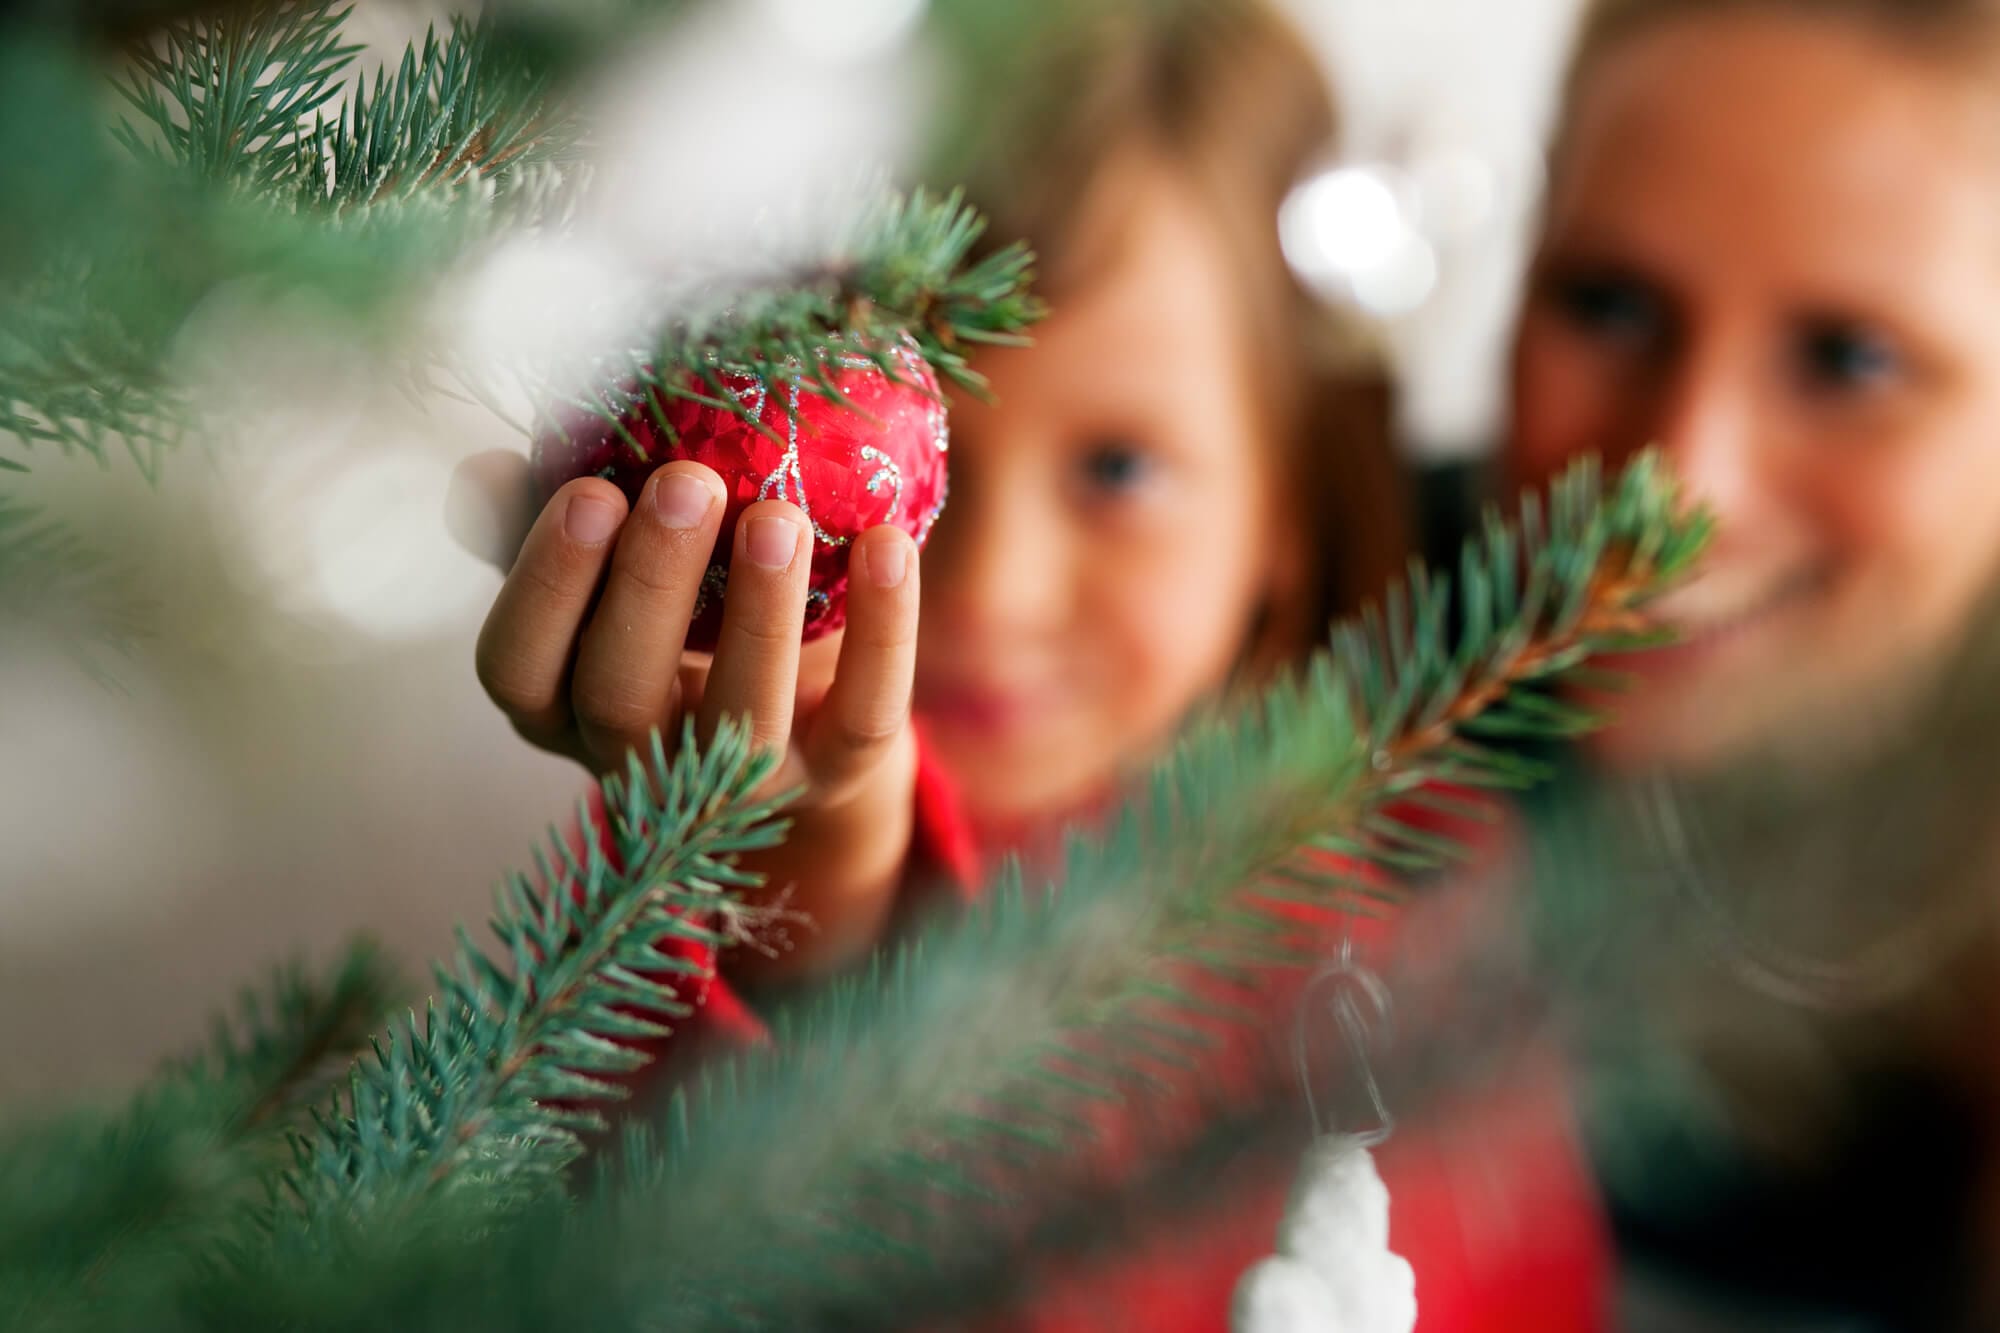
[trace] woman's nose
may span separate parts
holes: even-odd
[[[1634,448],[1649,444],[1662,450],[1690,498],[1705,505],[1726,525],[1749,515],[1758,505],[1769,442],[1753,374],[1746,370],[1746,358],[1717,349],[1686,357],[1657,383],[1647,420],[1626,434]]]

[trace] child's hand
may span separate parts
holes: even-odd
[[[754,744],[786,748],[773,788],[804,787],[788,842],[754,864],[815,925],[791,952],[755,969],[766,980],[837,967],[869,951],[886,919],[911,841],[916,753],[909,717],[918,610],[918,555],[910,536],[892,526],[873,529],[854,541],[846,632],[801,649],[812,539],[804,514],[781,500],[751,505],[736,528],[719,642],[713,657],[684,654],[683,645],[725,507],[721,478],[700,464],[680,460],[656,471],[634,507],[612,483],[587,477],[565,485],[533,521],[479,638],[476,663],[481,684],[523,737],[541,748],[575,758],[596,773],[623,771],[628,750],[648,746],[654,727],[672,747],[689,715],[705,737],[723,716],[749,717]],[[460,470],[454,507],[463,515],[467,490],[482,489],[519,509],[526,494],[525,459],[508,464],[483,455]],[[502,535],[479,544],[500,555],[510,543]]]

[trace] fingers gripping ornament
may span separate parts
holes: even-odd
[[[1369,1150],[1387,1140],[1393,1126],[1367,1061],[1367,1025],[1358,999],[1373,1008],[1378,1019],[1387,1019],[1388,996],[1379,979],[1353,961],[1351,944],[1344,944],[1339,962],[1316,978],[1305,997],[1296,1038],[1301,1076],[1318,1138],[1309,1150],[1278,1237],[1278,1252],[1249,1269],[1238,1285],[1232,1311],[1232,1333],[1413,1333],[1417,1312],[1414,1273],[1407,1261],[1389,1250],[1389,1194]],[[1306,1061],[1306,1016],[1319,998],[1325,999],[1344,1033],[1380,1122],[1378,1129],[1362,1134],[1330,1133],[1321,1125]]]
[[[829,395],[797,364],[770,373],[732,367],[717,377],[741,410],[648,388],[618,392],[610,401],[616,421],[577,409],[537,436],[531,462],[543,502],[568,481],[593,474],[614,482],[635,504],[651,472],[664,463],[685,458],[715,469],[724,483],[728,503],[686,645],[705,652],[716,645],[734,529],[743,510],[759,500],[782,499],[797,505],[810,519],[814,541],[803,637],[812,640],[844,626],[850,548],[854,538],[878,524],[895,524],[923,545],[945,502],[948,422],[937,378],[912,340],[905,337],[890,350],[891,377],[870,357],[851,352],[833,355],[824,369],[844,403]]]

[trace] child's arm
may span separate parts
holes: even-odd
[[[588,477],[566,485],[534,519],[480,636],[476,660],[481,684],[525,739],[601,773],[622,770],[628,750],[645,745],[656,726],[671,748],[687,715],[708,735],[723,716],[750,718],[756,743],[786,751],[773,788],[803,788],[788,841],[752,864],[813,925],[784,956],[745,967],[757,981],[787,980],[839,968],[869,952],[885,927],[910,848],[917,753],[909,716],[918,606],[918,555],[910,536],[891,526],[865,532],[854,544],[846,630],[839,640],[801,646],[812,537],[809,523],[793,505],[771,500],[750,507],[737,525],[719,646],[712,660],[682,652],[724,509],[721,479],[698,463],[674,462],[656,472],[633,507],[610,482]],[[477,461],[487,480],[462,469],[461,484],[519,495],[518,476],[495,476],[491,458]]]

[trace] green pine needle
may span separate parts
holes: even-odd
[[[1577,466],[1511,528],[1495,522],[1471,550],[1456,649],[1444,590],[1415,575],[1381,613],[1338,631],[1329,653],[1253,707],[1199,727],[1100,837],[1076,841],[1059,883],[1032,891],[1007,873],[962,921],[936,925],[914,946],[780,1019],[776,1051],[727,1065],[687,1092],[657,1158],[641,1164],[620,1216],[644,1215],[648,1252],[659,1256],[661,1301],[689,1328],[802,1326],[864,1316],[871,1300],[912,1276],[894,1255],[949,1251],[953,1240],[1007,1227],[1004,1208],[1058,1187],[1092,1103],[1114,1097],[1132,1107],[1162,1098],[1219,1033],[1255,1020],[1256,1009],[1234,1007],[1228,977],[1249,985],[1272,964],[1309,962],[1326,937],[1274,916],[1275,904],[1311,889],[1329,912],[1357,907],[1357,862],[1377,866],[1372,896],[1394,893],[1395,874],[1436,867],[1455,849],[1405,821],[1401,796],[1430,784],[1519,787],[1535,773],[1460,739],[1480,716],[1510,717],[1539,736],[1562,735],[1569,720],[1545,701],[1573,663],[1623,645],[1644,628],[1643,604],[1684,573],[1706,538],[1706,520],[1685,515],[1656,460],[1645,457],[1604,494],[1593,466]],[[1345,865],[1315,849],[1340,847]]]
[[[274,970],[264,989],[246,989],[239,998],[236,1017],[218,1017],[208,1047],[175,1067],[173,1077],[232,1090],[238,1106],[226,1119],[248,1130],[289,1122],[306,1103],[319,1100],[380,1027],[403,987],[391,963],[371,941],[361,940],[349,946],[338,967],[323,981],[312,979],[297,961]]]
[[[261,1210],[262,1225],[149,1249],[91,1281],[91,1248],[73,1244],[36,1289],[71,1329],[120,1327],[141,1311],[158,1327],[537,1329],[550,1326],[711,1328],[880,1327],[979,1307],[997,1247],[1028,1235],[1043,1246],[1073,1219],[1117,1210],[1121,1186],[1084,1169],[1105,1115],[1139,1131],[1140,1163],[1184,1181],[1215,1109],[1187,1089],[1204,1081],[1213,1042],[1241,1036],[1271,965],[1306,961],[1324,933],[1295,927],[1276,904],[1301,900],[1335,914],[1397,892],[1384,867],[1431,865],[1452,849],[1402,820],[1407,797],[1431,784],[1518,787],[1538,771],[1464,739],[1465,726],[1490,713],[1557,735],[1571,724],[1556,688],[1579,662],[1644,632],[1643,604],[1686,570],[1707,532],[1648,458],[1602,495],[1593,468],[1577,468],[1512,528],[1495,521],[1465,560],[1474,581],[1452,600],[1415,575],[1392,605],[1252,706],[1201,725],[1100,837],[1077,840],[1057,890],[1007,871],[972,912],[934,922],[860,978],[825,988],[780,1017],[770,1050],[713,1067],[673,1102],[659,1133],[629,1136],[625,1166],[579,1205],[552,1190],[614,1078],[639,1060],[615,1039],[655,1034],[696,998],[659,973],[653,941],[690,932],[711,943],[749,880],[732,858],[776,839],[770,804],[751,795],[769,770],[732,727],[700,756],[689,747],[606,786],[616,856],[594,840],[579,854],[557,845],[540,880],[510,879],[500,894],[497,959],[465,944],[438,972],[439,998],[384,1036],[295,1149],[289,1196]],[[225,1154],[99,1153],[70,1191],[116,1219],[170,1171],[237,1161]],[[19,1156],[0,1151],[0,1241],[38,1218]]]
[[[353,10],[322,3],[281,2],[226,6],[199,18],[174,21],[132,50],[130,69],[116,87],[141,119],[121,121],[112,132],[138,159],[156,158],[217,186],[266,193],[290,180],[304,160],[298,150],[304,119],[340,92],[338,77],[362,50],[340,42],[340,28]]]
[[[556,838],[539,879],[512,875],[500,889],[492,928],[504,951],[497,961],[464,936],[454,956],[433,969],[439,989],[420,1022],[413,1013],[375,1042],[372,1053],[354,1065],[342,1095],[316,1115],[317,1131],[298,1140],[288,1185],[311,1223],[379,1219],[433,1191],[472,1188],[500,1207],[535,1197],[581,1150],[580,1133],[602,1125],[592,1106],[623,1095],[612,1080],[644,1064],[645,1057],[617,1039],[657,1034],[690,1010],[707,979],[706,969],[675,963],[656,948],[677,939],[716,949],[736,937],[742,892],[759,882],[736,859],[781,841],[786,824],[775,817],[779,801],[754,795],[772,772],[773,757],[751,752],[748,729],[730,723],[699,751],[690,732],[671,760],[656,732],[649,767],[634,753],[625,776],[603,784],[612,842],[604,844],[585,815],[582,853]]]
[[[611,428],[640,458],[646,449],[627,427],[635,408],[643,405],[663,434],[672,435],[657,405],[666,398],[686,399],[736,413],[762,430],[770,429],[718,377],[725,372],[762,376],[843,401],[835,382],[842,360],[863,357],[895,381],[906,378],[893,353],[906,334],[943,379],[975,394],[984,394],[984,381],[966,360],[972,346],[1019,344],[1045,308],[1030,292],[1034,256],[1019,243],[971,261],[986,224],[956,191],[940,198],[920,189],[907,196],[889,193],[863,214],[816,268],[786,274],[766,287],[733,292],[675,315],[643,349],[597,363],[593,384],[576,398],[543,379],[533,391],[544,407],[538,429],[563,430],[564,408],[576,409]]]
[[[320,1096],[387,1013],[399,983],[379,950],[364,942],[353,945],[326,978],[313,978],[297,963],[275,970],[265,988],[244,991],[235,1019],[219,1019],[207,1047],[170,1065],[126,1109],[118,1113],[77,1115],[14,1129],[0,1138],[0,1328],[64,1328],[101,1318],[113,1328],[121,1317],[153,1316],[193,1256],[214,1253],[229,1244],[285,1159],[283,1133],[304,1101]]]
[[[0,494],[0,624],[9,625],[9,635],[24,636],[24,628],[47,636],[89,674],[103,684],[115,684],[116,674],[108,658],[128,656],[147,632],[148,608],[131,588],[129,575],[61,522],[47,517],[41,509]]]
[[[570,162],[588,127],[502,16],[430,32],[372,79],[355,79],[340,110],[327,114],[359,50],[339,36],[349,10],[326,0],[269,0],[180,20],[137,49],[118,89],[133,111],[111,131],[124,155],[64,163],[76,178],[24,175],[21,187],[66,200],[15,246],[20,272],[0,271],[0,432],[100,460],[122,445],[149,476],[183,440],[217,434],[171,371],[176,336],[188,317],[217,290],[288,292],[318,299],[391,339],[415,296],[515,228],[563,226],[589,178],[546,170]],[[945,379],[978,393],[965,353],[978,344],[1016,341],[1041,310],[1027,291],[1032,261],[1019,246],[971,260],[984,223],[958,200],[884,193],[879,203],[812,264],[747,290],[724,290],[661,312],[662,326],[643,348],[598,350],[581,405],[615,420],[637,386],[744,410],[714,379],[719,367],[746,367],[799,377],[832,394],[831,362],[858,353],[895,375],[892,348],[907,333]],[[502,385],[530,384],[541,415],[575,394],[555,389],[551,366],[445,365],[461,386],[484,404],[505,403]],[[67,85],[37,93],[36,115],[90,135],[96,113],[87,89]],[[428,362],[406,367],[409,384],[432,384]]]
[[[427,30],[421,46],[409,45],[394,72],[379,70],[371,87],[358,79],[343,110],[331,120],[316,115],[312,129],[298,137],[299,206],[340,212],[484,181],[508,187],[529,179],[528,168],[569,160],[582,129],[573,116],[559,105],[547,83],[493,42],[490,22],[454,19],[446,36]]]

